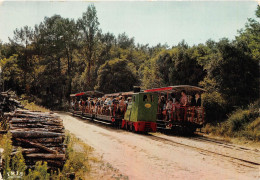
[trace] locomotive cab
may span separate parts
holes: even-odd
[[[142,132],[156,132],[156,116],[157,112],[158,98],[157,94],[153,93],[147,93],[142,92],[138,93],[134,93],[132,96],[132,103],[128,105],[126,112],[122,121],[122,127],[124,127],[133,131]]]

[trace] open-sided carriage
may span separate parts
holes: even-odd
[[[103,98],[104,100],[106,99],[109,101],[100,107],[99,107],[97,112],[96,115],[96,119],[98,119],[102,121],[106,121],[109,123],[111,123],[121,128],[122,120],[126,111],[128,104],[129,99],[128,98],[132,96],[133,92],[131,91],[129,92],[122,92],[109,94],[105,94]],[[120,104],[119,102],[119,98],[120,98],[126,103]],[[117,101],[116,105],[115,103],[114,105],[114,101]]]
[[[184,85],[172,86],[160,88],[152,89],[145,90],[144,92],[157,92],[159,99],[157,113],[157,129],[170,129],[174,131],[180,131],[185,133],[189,133],[194,132],[198,128],[202,127],[205,122],[205,112],[204,108],[201,104],[199,105],[191,103],[194,102],[195,95],[200,96],[205,90],[201,88],[195,86]],[[187,104],[184,106],[181,105],[175,106],[175,101],[180,101],[181,97],[181,92],[186,92],[187,100]],[[173,104],[172,109],[166,109],[167,104],[170,99]],[[201,102],[201,98],[200,101]]]
[[[93,99],[96,98],[103,96],[103,93],[98,91],[85,91],[87,92],[82,92],[75,94],[71,94],[70,97],[71,97],[70,110],[73,114],[77,115],[81,115],[86,117],[93,118],[94,113],[95,115],[94,110],[95,108],[92,107],[91,103],[88,102],[93,102]]]

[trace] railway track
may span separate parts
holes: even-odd
[[[201,152],[208,153],[219,156],[227,158],[231,160],[237,160],[238,162],[242,162],[246,164],[243,164],[239,163],[239,165],[242,165],[248,167],[255,168],[259,168],[260,166],[260,162],[258,161],[254,161],[241,158],[216,152],[203,148],[198,147],[179,142],[165,138],[150,134],[148,134],[148,137],[154,140],[174,145],[177,145],[190,148],[193,149],[198,150]],[[227,147],[237,151],[237,146],[230,144],[225,143],[214,140],[204,139],[204,137],[198,138],[194,137],[196,138],[188,138],[191,140],[199,140],[208,142],[217,144],[221,144],[221,146]],[[246,151],[251,151],[250,153],[254,153],[260,156],[260,153],[257,153],[253,152],[253,150],[244,148],[241,149],[246,149]],[[231,148],[232,147],[234,148]]]
[[[213,139],[201,136],[197,137],[193,137],[189,139],[200,141],[201,141],[214,144],[218,144],[220,146],[227,148],[243,151],[253,153],[257,155],[258,154],[260,155],[259,151],[257,149],[253,150],[254,149],[246,148],[241,146],[228,143],[224,141]]]

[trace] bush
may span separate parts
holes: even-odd
[[[17,152],[12,159],[12,170],[17,174],[18,174],[24,175],[25,173],[25,169],[26,171],[27,167],[25,163],[25,160],[22,154],[22,149],[20,146],[17,151]]]
[[[4,136],[2,140],[3,148],[4,148],[3,157],[4,164],[3,169],[3,178],[6,179],[8,178],[8,175],[11,171],[10,162],[11,164],[11,156],[10,156],[12,152],[12,142],[11,140],[12,136],[10,132],[9,132],[5,135]]]
[[[221,94],[215,91],[211,93],[204,93],[202,94],[203,104],[204,108],[205,106],[206,118],[207,122],[220,121],[218,120],[224,119],[224,118],[226,115],[226,103],[224,99],[221,95]]]
[[[50,178],[50,174],[48,172],[47,162],[44,162],[44,163],[40,161],[38,161],[35,166],[35,170],[32,171],[30,168],[28,175],[25,177],[23,178],[26,180],[30,180],[34,179],[41,180],[49,180]]]
[[[251,104],[246,108],[244,109],[240,108],[235,111],[229,115],[227,120],[224,122],[220,124],[210,125],[206,125],[205,130],[208,134],[209,133],[226,137],[234,137],[248,139],[246,140],[260,141],[260,126],[259,107],[260,109],[259,101],[258,101],[253,104]]]
[[[85,174],[90,171],[90,167],[91,167],[89,163],[89,154],[92,150],[92,148],[86,145],[80,141],[75,137],[70,135],[71,134],[67,134],[66,137],[64,144],[65,143],[67,144],[66,155],[67,159],[66,162],[62,171],[62,174],[66,175],[74,172],[76,177],[83,179],[84,179]]]

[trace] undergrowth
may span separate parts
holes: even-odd
[[[260,141],[260,119],[259,114],[260,106],[260,102],[259,100],[253,104],[251,104],[247,107],[243,109],[244,108],[240,108],[235,111],[229,115],[227,120],[221,123],[211,124],[207,124],[204,130],[207,134],[208,133],[219,136],[230,138],[237,138],[254,141]]]
[[[67,158],[64,167],[61,171],[55,172],[57,171],[49,171],[48,167],[46,162],[42,162],[40,161],[36,162],[34,169],[30,169],[26,172],[27,166],[26,168],[25,160],[22,154],[22,148],[19,148],[15,155],[11,155],[12,151],[11,133],[8,133],[0,139],[0,145],[4,150],[2,157],[4,162],[3,171],[3,178],[6,179],[15,177],[20,178],[27,180],[37,179],[42,180],[46,180],[51,179],[55,180],[62,179],[66,180],[73,176],[77,179],[87,179],[89,173],[91,169],[90,161],[94,162],[99,160],[94,157],[90,156],[91,151],[92,153],[92,147],[88,146],[80,141],[75,137],[68,133],[66,133],[65,143],[67,144],[66,155]]]
[[[35,104],[35,102],[33,101],[31,102],[23,95],[22,94],[21,99],[20,101],[23,106],[27,109],[33,111],[48,112],[50,112],[50,110],[42,106]]]

